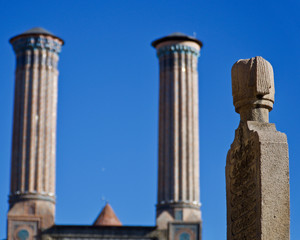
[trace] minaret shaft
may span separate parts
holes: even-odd
[[[55,174],[56,132],[57,98],[57,89],[58,73],[57,69],[58,57],[63,41],[45,30],[40,28],[35,28],[15,37],[10,40],[16,54],[15,90],[13,134],[12,147],[11,172],[11,181],[9,201],[8,222],[8,239],[21,239],[21,235],[27,235],[31,240],[38,235],[41,230],[49,227],[54,224],[55,209]]]
[[[159,143],[159,183],[158,204],[182,202],[194,204],[199,204],[199,190],[198,171],[199,152],[198,117],[198,86],[197,69],[194,68],[197,66],[197,57],[188,52],[175,52],[160,57],[160,96]]]
[[[159,149],[158,180],[158,194],[156,214],[156,223],[159,230],[169,234],[169,239],[182,239],[186,237],[193,240],[201,240],[201,223],[199,173],[199,142],[198,83],[198,77],[197,64],[199,53],[202,43],[197,39],[178,33],[156,40],[152,44],[156,49],[159,60],[160,78],[159,109]]]
[[[57,90],[57,81],[58,71],[50,63],[57,64],[58,58],[56,54],[39,49],[26,50],[24,54],[18,54],[17,59],[18,64],[16,70],[15,93],[15,104],[13,134],[11,178],[11,195],[27,193],[34,193],[47,194],[54,197],[55,189],[54,175],[53,167],[55,169],[56,114]]]

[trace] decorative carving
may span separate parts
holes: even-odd
[[[250,121],[269,122],[269,111],[271,111],[273,107],[275,90],[274,89],[274,84],[273,69],[270,63],[261,57],[256,57],[249,59],[243,59],[238,61],[233,65],[232,70],[232,89],[233,101],[235,108],[236,112],[240,113],[241,121]]]
[[[290,219],[289,206],[289,180],[288,147],[285,134],[278,132],[273,124],[269,124],[269,111],[272,111],[274,100],[274,85],[273,70],[271,64],[261,57],[256,57],[249,59],[243,59],[236,62],[232,68],[232,88],[233,100],[236,112],[240,113],[240,124],[236,132],[234,141],[227,155],[226,172],[227,214],[227,240],[248,240],[278,239],[286,240],[290,239],[289,234]]]
[[[200,240],[201,238],[201,227],[200,223],[182,223],[176,222],[178,223],[170,223],[169,226],[169,238],[167,239],[182,240],[188,239],[191,240]]]
[[[231,148],[228,154],[227,164],[226,168],[227,174],[227,184],[229,184],[229,191],[227,192],[228,210],[228,216],[230,227],[229,239],[235,240],[248,239],[254,239],[250,236],[255,236],[256,232],[256,225],[258,224],[257,217],[257,212],[259,201],[256,194],[258,181],[257,180],[257,165],[258,151],[257,153],[258,146],[255,145],[257,141],[250,136],[244,137],[244,129],[241,124],[236,133],[236,139]]]
[[[29,221],[31,220],[25,221],[20,221],[14,220],[9,223],[9,232],[11,235],[10,234],[8,235],[8,239],[24,240],[31,239],[36,239],[35,236],[37,235],[38,231],[38,222],[34,221]]]
[[[235,106],[237,112],[240,113],[240,109],[244,107],[257,108],[257,107],[266,108],[271,111],[273,107],[275,90],[274,89],[274,82],[273,69],[270,63],[261,57],[260,56],[248,59],[242,59],[236,62],[233,66],[231,71],[232,77],[232,88],[233,102]]]
[[[12,45],[13,45],[14,50],[16,53],[31,49],[44,49],[48,50],[57,54],[59,54],[61,50],[62,42],[52,37],[42,36],[34,36],[30,37],[22,37],[13,41]]]
[[[157,56],[160,57],[164,55],[167,55],[175,52],[182,53],[192,54],[196,56],[197,58],[200,55],[199,50],[193,47],[181,44],[173,44],[175,45],[171,45],[159,48],[157,51]]]

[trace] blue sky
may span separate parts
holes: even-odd
[[[300,173],[300,150],[298,142],[300,130],[299,96],[300,84],[300,44],[300,2],[291,0],[281,1],[193,1],[163,0],[141,1],[136,0],[118,1],[75,0],[69,1],[15,1],[0,1],[0,77],[1,81],[0,96],[0,147],[0,240],[6,237],[6,221],[11,145],[15,57],[12,49],[8,42],[9,38],[33,27],[41,26],[65,40],[59,63],[58,121],[57,130],[57,199],[56,224],[92,224],[107,199],[124,225],[154,225],[157,181],[158,121],[158,62],[155,51],[150,45],[152,40],[174,32],[181,32],[198,37],[204,44],[199,61],[200,143],[200,162],[201,196],[203,220],[203,240],[226,239],[225,161],[227,152],[234,137],[234,132],[239,122],[239,117],[234,110],[231,93],[231,67],[238,59],[262,56],[273,65],[275,77],[275,104],[269,120],[275,124],[278,130],[286,133],[288,137],[290,157],[291,211],[291,239],[300,239]]]

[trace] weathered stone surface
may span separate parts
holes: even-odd
[[[290,238],[289,229],[290,222],[289,201],[289,166],[287,138],[285,134],[277,131],[274,124],[268,123],[268,113],[272,108],[274,100],[274,92],[273,71],[271,65],[261,57],[258,57],[247,60],[240,60],[232,67],[232,79],[234,103],[237,112],[241,114],[241,122],[235,134],[235,139],[227,155],[226,170],[227,214],[227,240],[244,240],[248,239],[265,240],[273,240],[275,239],[286,240]]]
[[[273,70],[271,64],[267,61],[260,57],[254,57],[256,58],[246,59],[240,60],[235,63],[232,68],[232,89],[233,101],[235,106],[236,112],[240,113],[241,117],[241,120],[245,121],[249,120],[267,122],[269,121],[268,116],[268,112],[272,110],[274,101],[274,92],[275,94],[274,83]]]

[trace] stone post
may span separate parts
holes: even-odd
[[[38,234],[40,230],[50,227],[54,224],[55,207],[55,177],[56,133],[57,95],[58,73],[57,67],[59,56],[58,56],[64,41],[42,28],[34,28],[14,37],[10,40],[16,55],[15,90],[13,135],[12,148],[11,171],[11,183],[9,201],[8,224],[8,239],[31,239]]]
[[[188,236],[192,240],[200,238],[200,227],[201,220],[199,184],[199,130],[198,126],[199,122],[198,111],[198,76],[197,63],[200,50],[202,43],[198,39],[179,33],[175,33],[152,42],[152,45],[156,48],[160,66],[160,89],[159,112],[159,158],[158,181],[158,201],[156,206],[157,210],[157,226],[161,229],[168,229],[169,222],[177,222],[179,225],[171,225],[169,232],[169,239],[180,239],[184,236]]]
[[[238,128],[235,133],[235,138],[227,155],[226,168],[227,215],[227,240],[286,240],[290,239],[289,229],[290,225],[289,198],[289,164],[287,139],[285,134],[277,131],[274,124],[269,123],[269,111],[272,111],[274,100],[274,85],[273,70],[271,64],[261,57],[256,57],[250,59],[240,60],[233,65],[232,70],[232,87],[233,101],[236,112],[240,114],[240,123]]]

